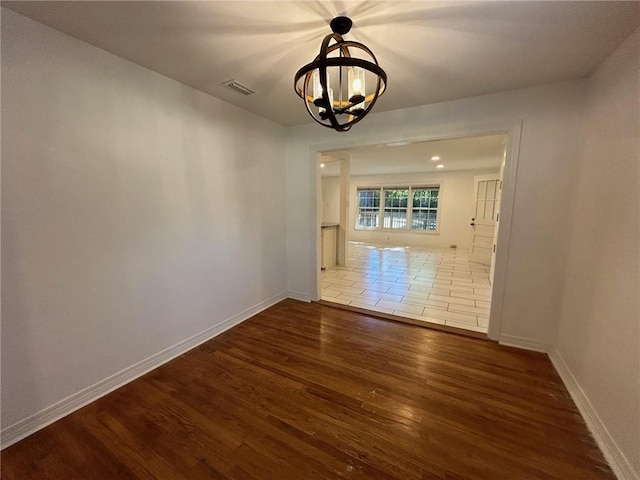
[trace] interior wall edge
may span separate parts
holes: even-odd
[[[586,394],[559,352],[556,348],[552,347],[547,354],[578,409],[588,428],[616,476],[620,480],[640,480],[640,474],[634,470],[632,465],[618,446]]]
[[[0,431],[0,449],[4,449],[14,444],[60,419],[93,402],[115,390],[153,370],[239,324],[266,309],[287,298],[287,294],[283,292],[244,310],[203,331],[116,373],[44,409],[5,428]]]

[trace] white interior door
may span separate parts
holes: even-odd
[[[503,153],[503,157],[500,170],[498,189],[497,191],[496,216],[491,262],[489,279],[492,286],[493,284],[495,271],[497,248],[497,244],[500,222],[500,213],[504,173],[506,162],[506,138],[504,141]]]
[[[491,265],[494,243],[494,238],[498,213],[500,194],[500,173],[478,176],[474,177],[474,197],[471,224],[472,235],[470,255],[469,259],[473,262],[480,263],[487,266]]]

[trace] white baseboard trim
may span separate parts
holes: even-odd
[[[282,293],[255,305],[235,315],[204,331],[178,343],[84,389],[4,429],[0,433],[1,440],[0,444],[3,449],[23,439],[41,429],[128,383],[194,348],[286,298],[288,294]]]
[[[311,296],[310,294],[297,291],[293,290],[289,290],[286,295],[289,298],[301,301],[307,302],[311,302]]]
[[[624,454],[619,448],[612,437],[585,393],[580,386],[570,369],[556,349],[552,348],[549,352],[549,356],[555,368],[571,396],[602,452],[616,476],[620,480],[640,480],[640,475],[635,470]]]
[[[501,334],[498,338],[499,344],[507,346],[515,347],[538,352],[548,353],[550,349],[549,345],[536,342],[526,338],[522,337]]]

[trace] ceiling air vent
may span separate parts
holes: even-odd
[[[223,86],[233,90],[243,95],[248,96],[256,92],[235,79],[231,79],[220,84]]]

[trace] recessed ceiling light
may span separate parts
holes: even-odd
[[[440,159],[440,157],[438,156],[432,156],[431,159],[431,161],[439,161]]]
[[[444,168],[444,165],[443,164],[439,164],[435,167],[439,169]]]
[[[320,168],[324,168],[325,166],[325,164],[324,163],[320,163]]]

